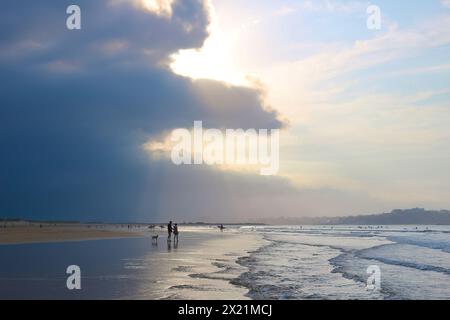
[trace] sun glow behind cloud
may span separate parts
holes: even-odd
[[[159,15],[166,16],[171,16],[172,12],[172,6],[173,0],[142,0],[143,4],[145,8]]]
[[[209,79],[223,81],[235,85],[247,85],[246,74],[236,67],[236,62],[234,52],[237,36],[237,30],[224,32],[219,19],[211,3],[209,3],[209,8],[211,23],[209,28],[210,34],[209,38],[205,41],[204,46],[200,49],[193,49],[181,50],[172,56],[173,61],[170,66],[175,73],[195,79]]]
[[[136,7],[140,9],[145,10],[162,17],[170,18],[172,15],[172,6],[175,0],[110,0],[111,5],[119,5],[125,3],[132,3]]]

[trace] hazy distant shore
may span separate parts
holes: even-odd
[[[351,225],[367,225],[367,226],[394,225],[450,225],[450,210],[428,210],[421,208],[414,208],[412,209],[396,209],[386,213],[362,215],[334,217],[278,217],[263,219],[259,221],[267,225]]]

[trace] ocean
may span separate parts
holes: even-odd
[[[241,257],[239,262],[249,270],[233,281],[249,288],[248,297],[259,299],[450,299],[450,228],[438,226],[382,226],[376,227],[334,226],[294,227],[259,227],[254,230],[263,236],[268,243],[246,257]],[[369,291],[367,284],[370,275],[367,269],[374,265],[380,270],[379,287]]]

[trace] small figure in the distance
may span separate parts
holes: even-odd
[[[177,244],[178,242],[179,237],[178,239],[179,234],[178,227],[178,226],[176,223],[173,228],[174,238],[174,240]]]
[[[152,244],[157,245],[158,243],[158,239],[159,235],[155,235],[153,236],[152,237]]]
[[[172,240],[171,239],[172,232],[173,228],[172,226],[172,222],[171,220],[167,226],[168,236],[168,241]]]

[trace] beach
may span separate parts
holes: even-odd
[[[134,237],[143,236],[146,230],[143,226],[128,229],[128,225],[114,225],[92,224],[74,224],[50,223],[8,222],[10,223],[4,223],[0,229],[0,244],[19,244],[32,243],[55,242],[69,241],[92,240],[115,238]]]
[[[55,226],[40,234],[57,234],[69,230],[71,235],[59,239],[46,237],[46,242],[39,242],[7,244],[0,245],[0,299],[171,299],[178,300],[217,299],[312,300],[349,299],[357,300],[450,299],[450,228],[446,226],[246,226],[228,226],[223,233],[215,226],[180,226],[180,242],[168,241],[166,231],[159,228],[151,230],[144,226],[90,226],[74,228]],[[70,265],[79,265],[82,275],[82,290],[69,291],[66,287],[66,268]],[[368,287],[369,272],[374,266],[380,271],[379,288],[372,289]],[[155,235],[159,236],[157,242],[151,239]],[[89,231],[93,228],[103,230]]]
[[[18,236],[27,230],[3,232],[14,236],[0,246],[0,299],[206,299],[251,299],[245,295],[249,292],[245,287],[232,284],[233,280],[248,269],[238,263],[238,259],[259,248],[265,242],[260,235],[228,229],[222,232],[216,227],[180,227],[180,238],[178,242],[168,241],[166,231],[158,227],[151,231],[146,227],[136,227],[129,231],[127,225],[116,230],[116,226],[103,226],[103,230],[90,230],[96,227],[91,226],[48,226],[46,231],[37,230],[33,227],[34,234],[25,239]],[[80,267],[82,274],[82,291],[69,291],[65,286],[67,277],[65,273],[67,266],[76,264]],[[150,238],[155,235],[159,236],[158,243]],[[69,232],[57,240],[56,235],[60,235]]]

